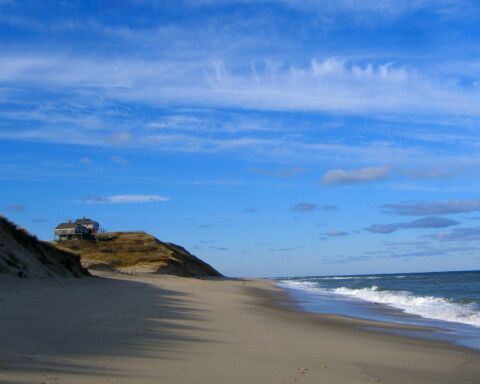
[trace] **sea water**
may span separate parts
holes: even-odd
[[[436,328],[437,332],[417,332],[418,336],[446,340],[465,346],[480,349],[480,271],[456,271],[451,272],[416,273],[359,275],[341,276],[309,276],[278,279],[279,285],[287,289],[305,310],[320,313],[328,313],[374,320],[432,327]],[[416,334],[413,331],[405,333]]]

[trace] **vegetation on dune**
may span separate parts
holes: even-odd
[[[114,268],[121,271],[135,268],[136,271],[141,271],[190,277],[218,277],[222,275],[209,265],[196,257],[180,246],[169,243],[165,243],[144,232],[111,232],[97,235],[95,240],[76,240],[64,241],[56,243],[56,247],[76,252],[81,256],[82,263],[89,268],[96,269]]]

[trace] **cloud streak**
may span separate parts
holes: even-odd
[[[321,179],[322,183],[331,185],[338,184],[353,184],[364,183],[382,179],[384,179],[388,176],[389,172],[389,167],[367,167],[365,168],[350,170],[336,169],[330,170],[325,173]]]
[[[5,53],[0,63],[0,83],[9,86],[23,84],[33,89],[40,89],[46,86],[59,90],[67,89],[79,94],[86,91],[96,90],[109,100],[143,102],[156,106],[174,103],[182,105],[197,105],[213,107],[231,107],[256,110],[340,112],[365,115],[373,112],[406,113],[428,113],[435,112],[443,114],[480,116],[476,102],[480,94],[475,88],[463,88],[455,83],[435,78],[430,74],[388,61],[369,61],[338,57],[313,58],[303,65],[266,62],[252,69],[252,62],[239,62],[240,68],[228,66],[225,60],[213,61],[200,60],[194,57],[190,61],[153,59],[145,60],[120,57],[113,61],[107,57],[97,56],[69,56],[53,53],[49,56],[17,53],[13,54]]]
[[[387,224],[374,224],[364,229],[372,233],[381,234],[389,234],[401,229],[430,229],[443,228],[452,226],[460,224],[460,222],[455,220],[446,218],[432,216],[430,217],[426,217],[412,221],[408,222],[393,223]]]
[[[302,203],[298,203],[291,207],[291,211],[303,213],[309,212],[313,211],[317,209],[317,205],[313,203],[303,202]]]
[[[83,199],[83,202],[90,204],[120,204],[141,203],[145,203],[164,202],[170,200],[170,198],[165,196],[157,195],[133,195],[127,194],[125,195],[97,196],[88,196]]]
[[[461,0],[457,2],[449,0],[404,0],[400,2],[395,0],[384,0],[380,2],[375,0],[365,0],[361,1],[349,0],[325,0],[321,1],[311,0],[296,1],[294,0],[274,0],[270,1],[254,0],[216,0],[215,4],[232,4],[243,5],[273,3],[281,4],[288,8],[305,11],[310,13],[314,12],[319,16],[328,17],[332,18],[339,15],[346,14],[358,22],[367,15],[375,18],[374,22],[379,23],[383,23],[394,18],[407,14],[411,14],[419,11],[435,13],[452,17],[465,14],[465,7],[469,10],[475,9],[475,3],[469,0]],[[187,0],[186,3],[193,7],[212,6],[212,0]]]
[[[453,242],[457,241],[462,242],[480,241],[480,227],[462,227],[460,228],[456,228],[448,232],[442,232],[431,236],[433,239],[441,241],[449,242]]]
[[[480,200],[450,200],[452,201],[440,202],[407,202],[395,204],[390,204],[382,205],[381,208],[384,208],[387,212],[394,213],[399,215],[414,216],[437,215],[443,215],[463,213],[478,211],[480,211]]]
[[[347,231],[334,229],[331,229],[326,232],[325,233],[326,236],[333,237],[340,237],[347,236],[349,233]]]
[[[302,213],[310,212],[313,211],[317,210],[322,211],[334,211],[338,209],[338,207],[334,205],[318,205],[314,203],[304,202],[300,202],[302,203],[298,203],[291,207],[291,211]]]

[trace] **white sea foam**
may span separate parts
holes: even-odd
[[[374,286],[370,288],[355,289],[343,288],[337,288],[333,290],[336,294],[345,295],[372,302],[385,304],[402,310],[406,313],[418,315],[427,318],[446,321],[462,323],[480,327],[480,313],[470,304],[460,304],[451,302],[444,299],[431,296],[416,296],[409,292],[403,291],[396,292],[390,291],[380,291]]]
[[[382,277],[376,276],[325,276],[323,277],[303,277],[302,276],[301,281],[313,281],[315,282],[319,280],[348,280],[375,279],[379,279]],[[290,282],[294,281],[297,282],[301,280],[293,280],[287,279],[289,280],[285,280],[285,282]]]
[[[349,280],[353,279],[357,280],[364,279],[378,279],[381,277],[375,276],[334,276],[330,277],[323,277],[317,278],[315,279],[322,280]]]
[[[303,281],[288,280],[284,280],[280,283],[286,285],[287,287],[292,288],[300,289],[308,291],[320,291],[320,289],[318,288],[316,283],[312,281],[307,281],[301,280]]]
[[[430,296],[417,296],[407,291],[380,291],[376,285],[370,288],[352,289],[343,287],[332,289],[323,289],[313,282],[289,281],[282,282],[289,287],[323,294],[327,293],[350,297],[366,301],[384,304],[401,310],[406,313],[420,316],[426,318],[451,322],[456,322],[470,325],[480,327],[480,313],[474,304],[465,304],[455,303],[442,298]]]

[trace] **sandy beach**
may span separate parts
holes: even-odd
[[[480,375],[480,353],[442,343],[371,331],[362,328],[368,322],[352,319],[304,313],[296,309],[284,292],[275,287],[273,282],[264,280],[201,280],[172,277],[150,276],[135,277],[109,274],[99,278],[67,279],[19,279],[2,275],[0,282],[0,383],[266,383],[478,383]]]

